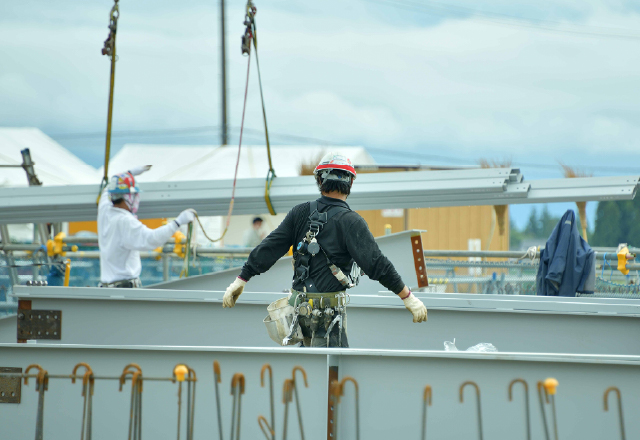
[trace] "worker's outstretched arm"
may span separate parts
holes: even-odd
[[[126,249],[142,251],[155,249],[160,246],[164,245],[180,226],[190,223],[194,218],[194,211],[189,209],[184,211],[174,220],[158,228],[154,229],[149,228],[131,215],[123,216],[119,221],[123,222],[121,225],[121,236],[122,244]]]
[[[252,250],[247,261],[244,265],[240,274],[226,290],[223,299],[223,307],[233,307],[241,294],[247,281],[254,276],[265,272],[269,269],[283,256],[288,252],[294,240],[294,226],[292,210],[287,215],[281,224],[273,231],[256,247]]]
[[[371,279],[379,281],[384,287],[398,295],[403,301],[406,308],[412,313],[414,322],[427,321],[427,310],[422,301],[415,297],[404,283],[389,259],[382,254],[364,219],[357,214],[348,214],[354,218],[345,237],[348,250],[350,254],[367,275]]]

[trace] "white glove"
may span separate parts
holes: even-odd
[[[231,284],[226,290],[223,299],[223,308],[229,308],[234,307],[236,302],[238,298],[242,293],[247,282],[238,277]]]
[[[129,171],[132,175],[136,176],[141,174],[151,169],[152,165],[144,165],[142,166],[138,166],[131,169]]]
[[[180,226],[190,223],[195,220],[195,210],[191,209],[187,209],[180,213],[178,217],[175,220],[179,227]]]
[[[404,304],[407,309],[413,314],[413,321],[414,323],[426,321],[427,319],[427,309],[423,303],[411,293],[407,297],[403,299]]]

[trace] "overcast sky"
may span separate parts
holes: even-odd
[[[256,1],[261,70],[270,130],[275,134],[273,143],[302,143],[293,136],[323,140],[333,144],[366,146],[379,163],[474,164],[481,157],[492,159],[512,158],[528,179],[559,177],[558,159],[599,175],[640,174],[640,1],[550,0],[497,1],[459,0],[448,2],[400,0],[304,1]],[[103,135],[72,138],[69,134],[105,132],[110,61],[100,53],[107,30],[110,1],[57,0],[53,2],[23,0],[0,3],[0,125],[38,127],[92,165],[100,167],[104,153]],[[209,1],[121,0],[117,47],[118,55],[114,112],[114,131],[181,129],[220,125],[220,65],[219,4]],[[244,1],[227,3],[229,125],[239,127],[248,59],[240,54]],[[219,143],[219,132],[213,131],[114,137],[114,150],[127,142],[196,144]],[[255,64],[251,67],[246,126],[260,130],[262,122]],[[529,208],[513,209],[518,224],[523,223]],[[263,139],[252,131],[246,140],[255,145]],[[557,213],[572,205],[554,206]]]

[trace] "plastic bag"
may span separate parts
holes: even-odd
[[[465,351],[469,352],[498,352],[497,348],[492,344],[490,343],[480,343],[476,345],[471,347],[470,347]]]
[[[465,350],[467,352],[498,352],[497,348],[493,344],[489,343],[480,343],[471,347],[470,347]],[[447,341],[444,342],[445,351],[459,351],[455,344],[455,337],[453,342]]]
[[[453,341],[454,342],[446,341],[444,343],[445,351],[459,351],[455,344],[455,337]]]

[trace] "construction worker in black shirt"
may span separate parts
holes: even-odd
[[[346,201],[357,173],[348,158],[339,154],[330,153],[324,156],[313,172],[322,196],[315,201],[297,205],[289,212],[283,222],[252,251],[239,276],[227,289],[223,298],[223,307],[233,307],[248,281],[254,276],[265,272],[293,246],[294,252],[294,275],[290,297],[274,302],[268,309],[271,316],[265,319],[266,324],[273,323],[274,328],[278,327],[278,337],[273,339],[283,345],[291,345],[301,341],[305,347],[348,347],[346,328],[346,289],[355,286],[363,272],[371,279],[379,281],[384,287],[398,295],[412,315],[414,323],[427,321],[427,310],[423,303],[411,293],[389,260],[382,254],[365,221],[360,215],[350,209]]]

